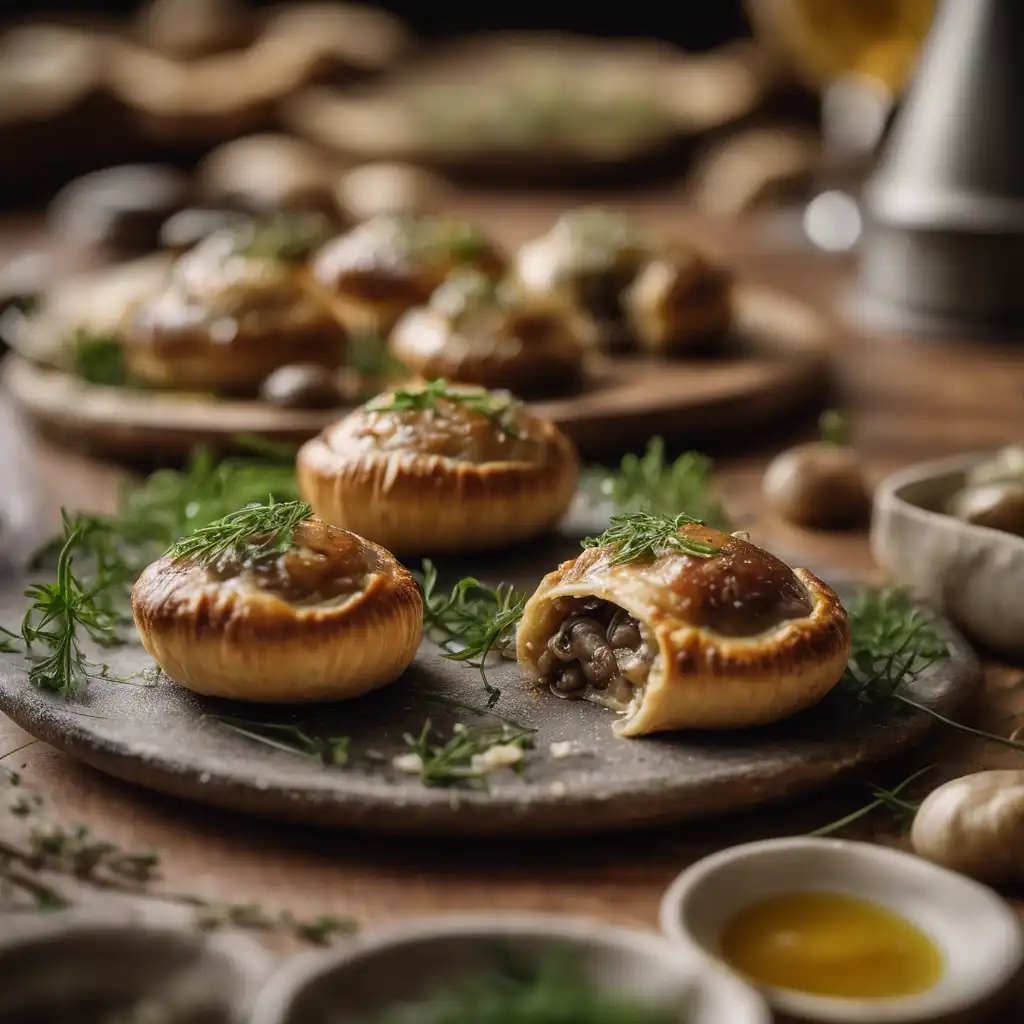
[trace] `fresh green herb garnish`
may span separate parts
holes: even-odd
[[[849,444],[849,434],[846,422],[842,415],[836,410],[827,410],[820,415],[818,423],[821,439],[824,443],[844,447]]]
[[[272,748],[305,756],[323,765],[343,766],[348,763],[350,740],[348,736],[321,737],[314,735],[307,727],[296,724],[267,722],[217,714],[203,715],[203,721],[211,721],[239,735]]]
[[[345,352],[346,364],[363,377],[379,382],[407,379],[411,375],[407,367],[391,353],[386,340],[374,332],[360,332],[350,336]]]
[[[262,220],[249,222],[231,229],[235,237],[236,251],[250,257],[288,262],[305,260],[330,237],[332,228],[329,219],[320,214],[309,213],[305,214],[281,214]]]
[[[868,804],[849,814],[809,833],[811,836],[822,837],[834,834],[881,809],[887,809],[893,816],[901,830],[908,828],[920,804],[909,800],[901,795],[911,784],[935,766],[926,766],[912,774],[891,789],[873,785],[868,788],[873,798]]]
[[[709,526],[726,531],[733,529],[715,491],[712,475],[712,460],[696,451],[687,452],[670,462],[666,460],[664,440],[658,436],[649,441],[644,455],[626,454],[616,472],[598,466],[585,471],[582,487],[595,499],[610,501],[618,513],[643,511],[657,515],[673,516],[683,512]]]
[[[396,390],[373,401],[368,407],[375,411],[443,411],[442,402],[450,402],[466,407],[487,417],[509,436],[518,436],[515,425],[511,420],[520,407],[520,403],[510,394],[503,392],[490,392],[484,389],[451,387],[444,379],[432,379],[421,387],[405,390]]]
[[[210,524],[200,527],[174,543],[166,553],[176,559],[192,558],[204,565],[210,565],[227,556],[250,560],[284,552],[292,547],[296,526],[312,515],[312,507],[303,501],[275,502],[271,499],[267,504],[250,504]]]
[[[436,569],[432,562],[425,560],[423,564],[422,584],[424,611],[424,628],[427,635],[446,649],[446,657],[452,660],[469,662],[479,667],[490,707],[499,699],[501,691],[490,683],[486,674],[486,659],[491,652],[502,652],[511,647],[526,603],[526,595],[503,583],[492,589],[471,576],[458,581],[447,596],[436,592],[438,580]]]
[[[373,1018],[373,1024],[539,1024],[684,1024],[689,1018],[685,1005],[671,1009],[604,991],[595,980],[584,975],[567,955],[547,954],[536,963],[521,961],[504,948],[495,951],[495,966],[479,974],[468,975],[464,981],[439,988],[424,999],[396,1006]]]
[[[654,559],[670,552],[699,557],[711,557],[719,550],[707,542],[682,536],[679,531],[686,525],[703,525],[700,521],[685,513],[680,513],[673,516],[653,514],[641,511],[611,516],[609,528],[600,536],[584,538],[582,548],[613,548],[614,552],[608,563],[612,565],[626,564],[648,559]]]
[[[429,718],[417,737],[408,734],[404,737],[410,753],[417,758],[416,767],[422,783],[433,788],[463,784],[486,789],[490,769],[479,760],[497,748],[509,748],[521,757],[523,751],[533,748],[535,730],[511,725],[504,722],[491,726],[469,726],[459,722],[453,726],[451,736],[446,740],[437,734]]]
[[[118,386],[125,385],[127,378],[123,344],[115,334],[107,332],[94,332],[79,327],[73,334],[71,345],[72,368],[75,375],[91,383]]]

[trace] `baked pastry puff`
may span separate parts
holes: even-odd
[[[579,474],[579,459],[573,443],[552,423],[531,414],[508,393],[451,385],[439,380],[380,395],[307,442],[298,452],[297,467],[300,493],[322,520],[369,537],[400,555],[417,556],[498,548],[544,533],[559,520],[573,499]]]
[[[323,246],[313,261],[313,276],[339,320],[351,330],[388,332],[405,311],[425,303],[455,267],[472,267],[497,280],[505,273],[507,264],[503,253],[471,223],[457,219],[410,215],[377,215]]]
[[[351,699],[394,681],[413,660],[421,638],[423,601],[413,577],[388,551],[349,532],[308,518],[295,529],[290,549],[245,562],[230,554],[207,566],[193,558],[165,556],[146,568],[131,592],[134,621],[146,650],[173,681],[196,693],[245,701],[291,702]]]
[[[621,713],[614,730],[626,738],[679,729],[735,729],[777,721],[817,702],[842,678],[850,653],[850,631],[846,612],[834,591],[805,569],[794,569],[744,539],[691,522],[675,530],[669,545],[624,562],[621,545],[593,546],[545,577],[526,605],[517,636],[517,659],[536,681],[558,696],[582,698]]]
[[[479,271],[462,269],[454,272],[432,295],[428,304],[409,311],[396,324],[388,344],[393,356],[414,375],[425,379],[442,378],[448,381],[509,390],[522,396],[571,389],[580,379],[589,338],[588,323],[570,307],[550,301],[525,298],[499,286]]]
[[[263,380],[279,366],[296,363],[336,366],[343,360],[347,334],[312,289],[298,239],[226,228],[213,234],[176,260],[168,287],[137,310],[126,334],[126,366],[131,377],[148,384],[165,387],[247,393],[256,391]]]

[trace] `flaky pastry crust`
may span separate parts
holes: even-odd
[[[552,423],[532,415],[515,402],[499,421],[463,403],[440,399],[434,409],[387,409],[393,397],[386,393],[334,424],[300,448],[297,463],[300,492],[321,519],[368,536],[400,555],[464,552],[502,547],[546,532],[561,518],[574,496],[579,473],[579,460],[573,443]]]
[[[426,303],[434,290],[458,267],[471,267],[496,280],[504,274],[508,264],[503,254],[469,222],[429,216],[382,215],[369,220],[323,246],[313,261],[312,272],[318,286],[339,320],[351,330],[390,331],[403,312]]]
[[[241,566],[228,563],[205,569],[194,560],[163,557],[148,567],[134,586],[131,599],[135,624],[146,650],[172,680],[197,693],[245,701],[292,702],[351,699],[392,682],[412,663],[422,634],[422,597],[413,577],[387,550],[358,536],[312,519],[298,526],[292,551],[267,565]]]
[[[539,684],[551,684],[576,650],[594,659],[587,667],[587,678],[595,678],[604,658],[609,658],[621,697],[610,683],[600,690],[588,682],[576,695],[622,712],[615,732],[628,737],[681,729],[736,729],[775,721],[816,703],[841,679],[849,658],[850,632],[846,613],[836,593],[806,569],[794,569],[746,540],[698,525],[684,527],[681,533],[715,546],[717,553],[707,558],[672,552],[652,560],[612,565],[613,548],[591,548],[546,576],[526,605],[517,640],[518,661]],[[588,629],[608,630],[595,645],[582,646]],[[632,646],[612,649],[631,630]],[[616,617],[608,606],[623,610]]]
[[[275,368],[292,363],[313,363],[330,367],[340,364],[348,335],[311,287],[307,269],[300,263],[233,252],[230,233],[211,237],[178,260],[168,288],[138,309],[126,337],[126,365],[132,377],[157,386],[238,392],[254,391]]]
[[[589,338],[586,322],[569,307],[505,294],[483,275],[462,272],[451,276],[431,297],[429,304],[409,311],[397,322],[389,341],[390,351],[411,373],[425,379],[440,378],[458,383],[508,390],[524,396],[569,389],[579,382]]]

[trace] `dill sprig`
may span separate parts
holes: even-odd
[[[521,726],[514,726],[503,721],[493,725],[470,726],[460,722],[454,725],[450,736],[447,740],[439,735],[428,717],[418,735],[406,734],[404,738],[411,754],[416,756],[420,780],[427,787],[442,787],[461,785],[486,789],[490,772],[479,760],[497,747],[517,748],[520,752],[533,748],[535,730]]]
[[[443,411],[445,402],[456,404],[477,412],[491,420],[497,427],[510,436],[519,436],[513,419],[522,404],[508,392],[492,392],[482,388],[466,387],[452,387],[445,379],[434,378],[415,388],[395,390],[372,401],[369,409],[384,412],[407,411]]]
[[[670,552],[674,552],[697,557],[712,557],[719,550],[707,542],[680,535],[680,530],[687,525],[704,525],[700,521],[685,513],[669,516],[639,511],[611,516],[609,528],[598,537],[588,537],[581,542],[583,548],[613,548],[609,561],[611,565],[626,564],[648,559],[654,559]]]
[[[515,641],[516,629],[522,616],[527,596],[504,584],[491,588],[472,576],[459,580],[448,595],[437,592],[438,578],[436,568],[430,560],[424,560],[422,571],[422,583],[424,614],[424,628],[427,636],[445,648],[445,656],[451,660],[468,662],[479,668],[490,708],[500,697],[501,691],[489,682],[486,672],[486,661],[489,654],[508,650]]]
[[[468,1022],[475,1024],[685,1024],[690,1016],[685,1007],[656,1005],[602,990],[581,972],[568,954],[547,954],[536,963],[519,962],[509,950],[502,948],[494,966],[455,983],[439,987],[421,1000],[395,1005],[372,1019],[374,1024],[461,1024]]]
[[[227,556],[250,560],[284,552],[292,547],[296,527],[312,515],[312,507],[303,501],[276,502],[271,499],[265,504],[250,504],[177,540],[166,553],[175,559],[193,559],[203,565],[210,565]]]
[[[268,747],[290,753],[295,753],[309,758],[324,766],[343,766],[348,763],[350,740],[348,736],[319,737],[306,726],[292,723],[277,723],[254,720],[233,716],[206,713],[201,720],[213,722],[230,731]]]
[[[595,501],[609,501],[618,513],[645,511],[652,514],[672,516],[685,513],[716,529],[730,531],[734,528],[719,499],[714,486],[712,460],[700,452],[688,451],[671,461],[666,459],[664,441],[660,436],[649,439],[644,455],[628,454],[623,457],[617,470],[613,471],[603,467],[592,467],[584,472],[582,484],[585,493]]]
[[[31,585],[24,594],[32,601],[22,621],[21,636],[30,663],[29,680],[33,685],[69,697],[81,690],[93,676],[103,673],[103,668],[88,660],[81,646],[82,636],[86,635],[99,644],[108,646],[117,642],[118,617],[109,600],[110,577],[101,559],[99,577],[89,586],[84,585],[73,573],[73,560],[78,546],[86,541],[88,526],[76,523],[64,513],[64,543],[57,558],[55,582]],[[38,647],[42,647],[49,653],[37,655]]]
[[[926,773],[932,770],[934,766],[927,766],[916,771],[892,788],[888,789],[875,785],[869,787],[872,798],[869,803],[845,816],[815,830],[808,834],[815,837],[824,837],[843,830],[852,824],[884,808],[892,814],[899,829],[904,832],[911,823],[920,805],[918,802],[908,800],[901,794],[915,781]]]

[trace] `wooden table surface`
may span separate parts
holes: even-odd
[[[487,910],[537,911],[584,915],[647,928],[655,927],[659,899],[676,872],[706,853],[750,838],[806,832],[866,802],[863,781],[787,808],[655,832],[578,841],[470,843],[381,840],[315,832],[191,807],[101,776],[27,736],[0,715],[0,760],[41,791],[59,813],[126,847],[150,847],[160,851],[164,886],[218,900],[286,908],[303,915],[330,913],[354,916],[365,928],[412,915]],[[822,397],[845,410],[870,474],[875,479],[916,460],[1000,445],[1020,438],[1024,351],[971,341],[939,341],[873,334],[850,324],[842,313],[852,277],[850,261],[807,251],[770,252],[752,229],[695,221],[665,199],[636,200],[636,210],[669,226],[688,227],[731,256],[744,274],[798,294],[834,317],[835,395]],[[757,541],[805,564],[873,574],[865,533],[812,535],[760,516],[758,492],[762,468],[776,449],[813,432],[813,415],[766,435],[731,440],[732,452],[716,453],[724,497],[735,515],[754,518]],[[54,522],[60,503],[92,508],[110,503],[118,472],[53,450],[27,435],[1,405],[0,458],[6,478],[36,503],[38,521]],[[917,765],[935,763],[928,785],[978,768],[1019,766],[1021,755],[945,731],[909,760],[877,778],[900,779]],[[972,722],[1008,734],[1014,711],[1024,714],[1024,671],[988,661],[985,696],[969,717]],[[526,235],[566,202],[473,197],[462,206],[512,236]],[[902,843],[883,814],[852,835],[891,843]],[[1019,1012],[998,1020],[1020,1020]]]

